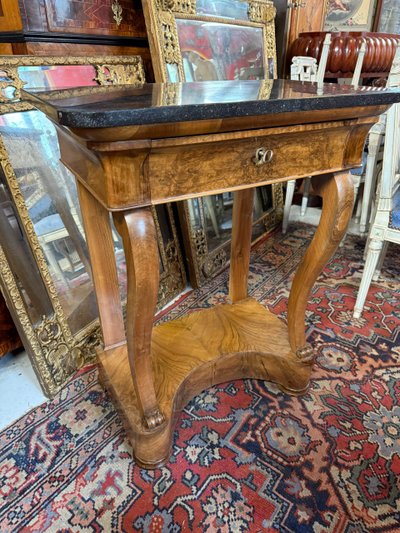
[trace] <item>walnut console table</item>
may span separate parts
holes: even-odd
[[[180,409],[195,395],[213,384],[245,377],[274,381],[286,392],[298,395],[308,388],[314,349],[306,342],[304,320],[308,296],[317,277],[344,235],[353,208],[353,185],[347,169],[360,165],[364,143],[370,128],[391,103],[400,101],[400,93],[390,90],[326,85],[319,89],[312,83],[278,81],[215,82],[178,84],[149,84],[138,87],[97,88],[27,93],[27,97],[56,123],[63,161],[77,177],[82,212],[89,248],[105,346],[99,357],[102,380],[122,413],[139,464],[151,469],[168,460],[174,424]],[[159,257],[151,205],[235,190],[229,293],[231,303],[200,311],[153,328],[159,278]],[[252,223],[253,187],[313,175],[313,188],[324,198],[321,222],[294,279],[289,300],[287,326],[248,295],[247,288]],[[128,290],[126,333],[124,327],[109,218],[110,211],[122,238],[127,262]]]

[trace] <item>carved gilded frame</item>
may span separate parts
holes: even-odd
[[[232,19],[220,16],[201,15],[197,13],[197,0],[142,0],[153,66],[157,82],[175,81],[170,79],[168,72],[168,65],[176,65],[179,77],[177,81],[185,82],[185,77],[182,52],[180,48],[177,24],[177,19],[200,21],[204,21],[208,23],[219,23],[225,25],[240,26],[261,29],[263,34],[264,62],[264,72],[269,72],[268,64],[270,59],[273,63],[273,77],[276,78],[276,56],[275,27],[274,23],[276,10],[271,0],[239,0],[247,6],[248,20]]]
[[[81,329],[74,334],[70,328],[40,242],[31,219],[5,144],[0,135],[0,163],[1,171],[25,238],[28,243],[51,304],[52,312],[34,323],[31,319],[27,310],[23,292],[7,257],[7,250],[0,244],[0,286],[39,381],[45,393],[50,396],[54,395],[74,371],[84,364],[94,360],[95,349],[101,342],[101,335],[97,319],[88,324],[83,324]],[[33,67],[75,65],[93,66],[96,73],[95,81],[100,85],[119,84],[142,84],[144,80],[144,72],[141,58],[136,56],[56,57],[2,56],[0,60],[0,115],[34,110],[32,106],[20,98],[20,91],[24,84],[18,73],[18,68],[22,66]],[[164,268],[161,273],[159,299],[159,308],[179,294],[186,287],[186,279],[172,210],[169,204],[164,215],[168,223],[168,231],[162,228],[155,209],[154,213],[158,235],[160,255]],[[4,95],[11,86],[13,93],[12,98]]]
[[[273,66],[273,78],[276,78],[277,69],[276,64],[275,21],[276,9],[271,0],[233,0],[238,4],[247,6],[247,20],[221,16],[199,15],[197,7],[201,0],[142,0],[152,60],[156,81],[163,82],[178,81],[182,82],[186,81],[185,76],[184,61],[179,39],[177,20],[192,21],[199,21],[230,26],[242,26],[246,28],[257,28],[262,30],[264,78],[270,71],[271,61]],[[192,285],[198,287],[208,278],[214,275],[224,267],[229,258],[230,239],[215,248],[211,249],[204,223],[200,228],[191,223],[189,200],[178,204],[178,208],[181,222],[181,226],[189,265],[189,273]],[[262,224],[267,232],[279,224],[282,218],[283,204],[282,184],[275,184],[271,186],[272,206],[254,221],[254,226]],[[171,65],[177,73],[177,80],[170,80]],[[198,199],[200,210],[203,210],[204,199]]]

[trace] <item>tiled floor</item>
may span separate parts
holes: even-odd
[[[15,354],[10,353],[0,359],[0,431],[32,408],[42,403],[46,398],[43,393],[34,372],[28,356],[25,351]]]
[[[22,352],[16,355],[9,354],[5,357],[0,359],[0,430],[2,429],[34,407],[39,405],[47,399],[43,394],[37,379],[35,375],[26,352]],[[300,217],[300,210],[299,206],[292,206],[290,217],[290,223],[301,221],[317,225],[319,221],[320,214],[320,210],[315,208],[308,208],[305,217]],[[354,229],[354,225],[350,225],[350,233]]]

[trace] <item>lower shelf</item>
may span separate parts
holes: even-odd
[[[100,374],[105,387],[109,390],[124,420],[138,462],[148,468],[157,466],[168,459],[174,423],[182,407],[199,392],[215,384],[242,378],[253,378],[276,382],[287,392],[297,394],[304,392],[308,386],[311,369],[311,363],[301,361],[291,352],[286,325],[253,299],[249,298],[233,305],[227,304],[191,313],[182,318],[154,327],[152,337],[152,357],[156,392],[161,410],[165,417],[165,423],[152,430],[147,429],[141,421],[131,375],[127,353],[127,346],[123,345],[99,354]]]

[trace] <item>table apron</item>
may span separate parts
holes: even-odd
[[[242,139],[202,145],[170,147],[163,149],[152,149],[146,163],[146,171],[152,203],[162,202],[166,199],[172,200],[184,197],[194,197],[213,192],[220,192],[237,189],[339,170],[346,166],[345,158],[346,148],[349,136],[349,128],[343,127],[330,130],[304,132],[303,134],[263,135],[248,139]]]
[[[204,136],[204,141],[190,143],[187,137],[185,142],[162,146],[150,142],[137,148],[92,152],[90,159],[85,148],[79,158],[79,148],[68,138],[60,135],[60,142],[63,162],[72,170],[84,186],[111,212],[147,205],[152,205],[269,184],[310,176],[335,172],[360,166],[365,139],[376,117],[369,122],[347,124],[340,121],[337,126],[306,129],[300,132],[276,133],[260,130],[251,138],[247,132],[240,138]]]

